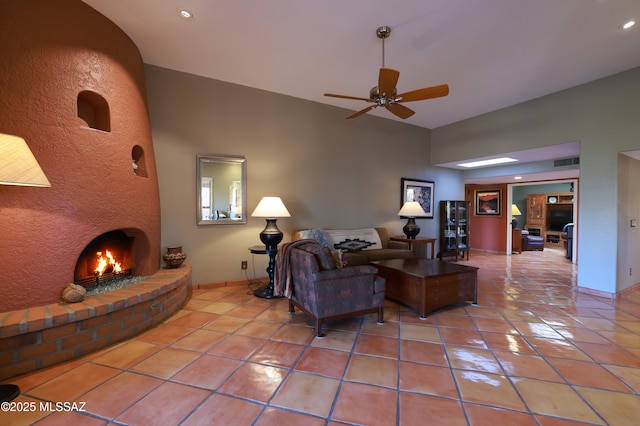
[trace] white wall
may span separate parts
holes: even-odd
[[[640,148],[640,95],[640,67],[620,74],[447,126],[432,130],[431,160],[436,164],[575,141],[581,141],[579,204],[578,208],[580,228],[578,243],[578,286],[614,294],[617,287],[618,236],[627,229],[612,229],[618,221],[618,152]]]
[[[617,271],[618,269],[618,292],[626,289],[640,282],[640,191],[638,187],[640,180],[640,160],[621,154],[619,158],[618,228],[619,230]],[[631,220],[635,220],[637,224],[636,228],[631,226]]]

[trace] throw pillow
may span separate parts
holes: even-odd
[[[346,239],[337,244],[333,245],[337,249],[343,249],[349,252],[358,252],[366,248],[375,244],[371,242],[365,241],[364,241],[357,238],[353,239]]]
[[[340,244],[348,240],[355,241],[357,240],[362,242],[371,243],[359,249],[361,250],[374,249],[381,249],[382,246],[378,232],[373,228],[362,228],[364,229],[346,230],[325,230],[326,237],[332,244],[331,248],[345,248],[343,247],[338,247],[337,244]]]
[[[343,251],[339,249],[331,251],[333,257],[335,262],[336,268],[340,269],[346,267],[347,263],[346,258]]]

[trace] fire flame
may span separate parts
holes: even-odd
[[[105,273],[111,272],[118,273],[122,271],[121,263],[115,261],[114,257],[109,250],[106,250],[104,258],[102,255],[102,252],[97,252],[98,260],[98,265],[94,271],[97,276],[101,276]]]

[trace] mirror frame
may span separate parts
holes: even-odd
[[[246,160],[245,156],[217,155],[196,155],[196,190],[197,194],[196,219],[197,225],[222,225],[243,224],[247,223],[246,185],[247,181]],[[241,218],[230,218],[230,217],[215,219],[209,219],[203,218],[202,211],[203,204],[202,195],[202,187],[201,183],[203,178],[202,173],[204,163],[213,163],[236,164],[241,166],[241,192],[240,196],[241,206]]]

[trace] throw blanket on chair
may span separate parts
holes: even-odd
[[[309,243],[314,243],[317,241],[310,239],[303,239],[283,244],[276,254],[276,262],[274,274],[274,296],[283,296],[290,298],[292,294],[291,283],[291,272],[290,257],[291,249]]]

